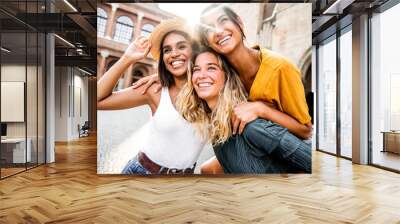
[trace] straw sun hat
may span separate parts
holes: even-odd
[[[193,32],[191,27],[182,19],[167,19],[169,20],[164,20],[158,25],[156,27],[153,31],[150,36],[151,47],[150,52],[153,57],[155,60],[159,60],[160,54],[160,50],[161,42],[165,35],[170,32],[173,31],[180,31],[186,33],[191,37]]]

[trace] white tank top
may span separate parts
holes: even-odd
[[[191,168],[198,158],[200,153],[206,143],[196,132],[195,128],[180,115],[173,105],[169,94],[168,87],[162,88],[159,106],[147,126],[147,137],[141,150],[143,152],[154,162],[164,167],[182,169]]]

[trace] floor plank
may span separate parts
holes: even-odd
[[[42,166],[0,181],[0,223],[165,223],[374,223],[400,223],[400,175],[369,166],[356,165],[347,160],[341,159],[319,152],[313,152],[313,175],[267,175],[208,177],[150,177],[133,177],[118,175],[96,175],[96,138],[92,136],[66,144],[60,143],[56,144],[56,163]]]

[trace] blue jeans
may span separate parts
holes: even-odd
[[[129,160],[127,164],[124,168],[121,173],[124,174],[133,174],[144,175],[151,174],[151,172],[147,170],[139,163],[138,158],[136,155],[133,159]]]
[[[213,147],[217,158],[226,173],[311,173],[311,144],[304,141],[291,134],[287,129],[273,122],[262,119],[257,119],[247,124],[241,136],[238,134],[233,136],[224,143]]]

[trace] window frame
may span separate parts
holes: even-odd
[[[106,10],[102,9],[104,8],[98,7],[97,8],[97,35],[101,37],[104,37],[106,35],[107,25],[108,14],[107,14]],[[101,34],[103,35],[99,35],[99,20],[103,20],[105,21],[104,28],[104,32]],[[101,10],[103,13],[104,11],[104,15],[99,15],[99,10]],[[105,14],[105,18],[104,16]]]
[[[125,15],[122,15],[117,18],[115,27],[114,31],[113,40],[117,42],[125,44],[129,44],[132,39],[133,39],[134,35],[134,31],[135,25],[133,21],[130,17]],[[124,18],[128,18],[127,19],[126,21],[130,21],[131,24],[127,23],[123,23],[125,22],[120,20]],[[130,36],[126,34],[130,32],[131,33]],[[129,38],[125,38],[128,36],[129,36]],[[126,43],[124,39],[128,40],[126,41]],[[127,29],[131,29],[127,31]]]

